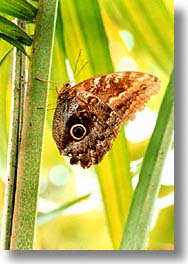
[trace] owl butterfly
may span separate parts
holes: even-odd
[[[149,74],[138,72],[117,72],[106,74],[86,80],[72,87],[70,83],[65,83],[58,93],[57,104],[53,121],[53,137],[61,154],[68,156],[71,164],[75,164],[79,163],[83,168],[87,168],[94,164],[98,163],[102,160],[105,153],[111,149],[112,145],[112,140],[116,138],[120,129],[120,125],[125,121],[134,119],[135,113],[143,109],[150,97],[158,92],[160,86],[160,82],[158,78]]]

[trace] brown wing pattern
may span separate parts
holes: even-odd
[[[97,77],[89,79],[73,87],[75,88],[73,89],[87,91],[91,93],[99,98],[104,102],[108,104],[117,114],[121,116],[122,120],[123,121],[134,118],[134,114],[138,111],[142,110],[145,105],[145,103],[149,100],[151,96],[157,93],[160,87],[160,82],[158,78],[150,74],[143,73],[139,72],[118,72],[114,73],[101,75]]]
[[[53,126],[53,137],[61,154],[70,157],[70,163],[75,164],[79,163],[84,169],[100,162],[107,151],[111,148],[113,139],[117,137],[121,123],[126,120],[133,119],[136,112],[142,109],[150,98],[150,97],[158,92],[160,86],[160,82],[158,78],[152,75],[138,72],[119,72],[115,73],[101,75],[97,77],[89,79],[73,87],[72,88],[71,83],[66,83],[58,92],[57,107],[54,115]]]

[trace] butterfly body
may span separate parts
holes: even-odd
[[[71,87],[70,83],[65,84],[58,94],[57,105],[54,116],[53,125],[53,136],[61,155],[62,154],[70,157],[70,163],[73,164],[79,163],[83,168],[87,168],[94,164],[99,163],[102,159],[106,152],[110,150],[112,146],[112,142],[117,136],[122,122],[134,118],[134,114],[143,108],[148,99],[159,90],[159,81],[155,76],[148,74],[136,72],[118,72],[116,73],[106,74],[93,78],[89,79]]]

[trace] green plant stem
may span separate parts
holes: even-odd
[[[21,91],[24,81],[24,74],[23,76],[24,68],[24,63],[25,59],[22,53],[16,49],[14,51],[14,59],[13,66],[14,64],[13,73],[13,87],[12,98],[11,115],[9,144],[8,153],[8,161],[6,175],[7,182],[5,192],[3,212],[2,228],[1,235],[1,248],[5,249],[9,249],[10,245],[10,241],[12,225],[12,219],[14,207],[14,201],[16,184],[17,164],[18,153],[19,145],[19,131],[21,130],[19,120],[20,120],[21,102]]]
[[[30,65],[28,87],[25,100],[25,106],[24,110],[22,135],[19,153],[17,176],[16,190],[11,241],[11,249],[19,249],[21,250],[33,248],[33,244],[35,228],[38,191],[39,178],[42,154],[43,136],[45,124],[48,90],[49,83],[39,81],[37,78],[48,80],[50,75],[54,37],[56,16],[57,12],[58,0],[40,0],[39,3],[38,13],[36,19],[36,26]]]
[[[139,182],[134,193],[133,199],[126,224],[124,231],[123,236],[121,243],[120,249],[135,250],[144,249],[147,239],[149,231],[152,214],[155,201],[156,201],[160,185],[160,179],[161,173],[167,152],[169,148],[172,138],[174,123],[174,92],[173,87],[174,77],[174,73],[172,73],[171,78],[164,97],[159,113],[155,129],[151,138],[143,163],[141,171],[140,176]]]

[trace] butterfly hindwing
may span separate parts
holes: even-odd
[[[53,136],[56,142],[60,152],[62,154],[70,157],[70,163],[75,164],[79,162],[84,169],[100,162],[107,151],[111,148],[113,139],[117,136],[120,125],[117,114],[105,103],[96,96],[92,95],[92,93],[84,91],[77,91],[72,99],[68,103],[65,101],[59,103],[56,109],[53,127]],[[82,131],[84,136],[82,139]]]

